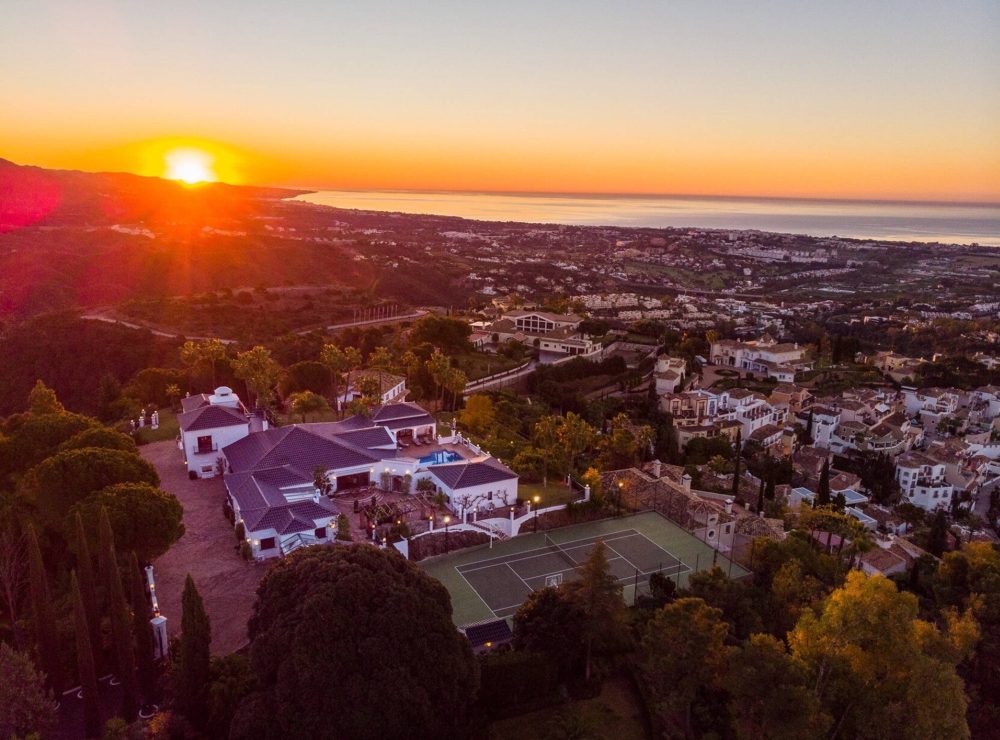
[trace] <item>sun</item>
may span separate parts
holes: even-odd
[[[164,158],[166,167],[164,176],[168,179],[176,180],[188,184],[215,182],[219,179],[214,170],[214,156],[202,150],[193,148],[177,148],[166,152]]]

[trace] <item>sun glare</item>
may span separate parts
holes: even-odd
[[[165,173],[166,178],[179,181],[188,184],[194,184],[208,182],[214,182],[218,179],[213,168],[214,158],[206,152],[197,149],[187,148],[169,150],[164,156],[166,168]]]

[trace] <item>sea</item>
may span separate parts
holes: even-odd
[[[475,220],[597,226],[702,228],[804,234],[811,236],[990,246],[1000,247],[1000,203],[959,203],[690,196],[647,196],[471,193],[466,192],[366,191],[330,190],[297,196],[298,200],[345,209],[456,216]]]

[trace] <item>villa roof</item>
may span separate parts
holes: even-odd
[[[379,408],[372,416],[372,421],[378,424],[386,424],[390,421],[394,421],[402,419],[412,419],[420,417],[430,417],[427,411],[417,404],[404,402],[385,405]],[[415,423],[423,423],[419,421]]]
[[[209,404],[209,395],[202,393],[196,395],[184,397],[181,400],[182,413],[190,411]]]
[[[525,310],[516,310],[506,312],[504,318],[519,318],[532,315],[538,316],[547,320],[559,323],[564,322],[577,322],[582,321],[582,317],[575,314],[561,314],[543,311]]]
[[[256,469],[288,466],[303,476],[312,476],[312,471],[319,467],[330,468],[344,468],[369,465],[386,457],[387,451],[372,453],[339,437],[328,438],[308,428],[309,425],[294,425],[252,434],[224,448],[223,452],[233,472],[240,472]]]
[[[514,472],[494,459],[488,458],[480,461],[464,462],[428,466],[428,472],[446,486],[454,490],[514,479],[518,477]]]
[[[182,413],[178,417],[178,422],[181,429],[186,432],[249,424],[248,418],[241,410],[227,406],[215,405],[204,405]]]
[[[322,499],[318,502],[309,499],[289,503],[260,510],[248,512],[241,511],[246,529],[249,532],[273,529],[280,535],[284,535],[311,530],[316,527],[316,521],[336,516],[337,510],[333,505]]]

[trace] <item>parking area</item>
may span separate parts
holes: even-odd
[[[161,612],[166,618],[170,635],[179,635],[181,625],[181,597],[186,576],[190,573],[201,595],[211,622],[213,654],[221,655],[233,652],[247,644],[247,622],[250,616],[257,586],[268,565],[259,563],[247,563],[239,556],[234,531],[223,513],[224,487],[221,478],[190,481],[180,452],[173,440],[148,444],[140,448],[141,455],[156,467],[161,479],[161,487],[178,498],[184,507],[185,534],[171,549],[153,563],[157,595]]]

